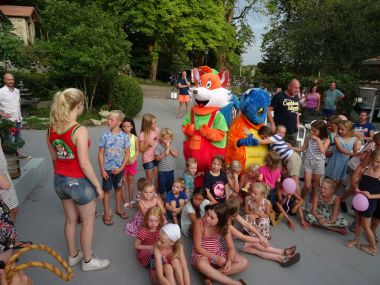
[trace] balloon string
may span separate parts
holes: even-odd
[[[290,209],[289,207],[290,199],[292,198],[288,198],[287,201],[286,206],[287,204],[287,209],[286,213],[288,213]]]

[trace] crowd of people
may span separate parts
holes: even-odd
[[[268,111],[268,126],[261,127],[258,133],[259,144],[268,145],[269,149],[263,165],[253,164],[244,169],[238,160],[226,165],[223,156],[217,155],[209,162],[210,170],[204,173],[197,171],[197,161],[193,158],[187,159],[184,174],[175,178],[176,163],[179,153],[173,142],[173,132],[168,128],[158,128],[158,118],[149,112],[143,115],[139,136],[132,118],[126,118],[120,110],[109,111],[107,122],[108,130],[103,133],[99,142],[98,160],[102,182],[98,179],[89,158],[90,142],[87,129],[76,121],[84,110],[84,96],[80,90],[72,88],[59,92],[55,95],[51,109],[51,120],[46,139],[54,165],[54,188],[63,206],[65,217],[64,234],[68,249],[68,264],[73,267],[80,262],[82,271],[90,271],[104,269],[110,266],[110,261],[96,256],[91,248],[96,214],[96,198],[103,201],[102,219],[104,224],[111,227],[113,223],[113,213],[126,220],[125,233],[135,238],[136,260],[143,267],[150,268],[150,276],[153,284],[191,284],[187,260],[201,275],[206,285],[214,281],[224,284],[247,284],[245,280],[235,280],[231,276],[243,271],[249,266],[247,259],[236,251],[233,238],[243,241],[242,252],[277,262],[281,267],[289,267],[299,262],[301,256],[294,244],[284,248],[276,248],[269,242],[272,237],[271,228],[285,220],[290,231],[297,230],[297,222],[303,231],[315,226],[347,236],[348,222],[341,213],[347,211],[346,200],[350,195],[361,193],[369,199],[369,207],[363,211],[355,211],[356,218],[353,227],[355,238],[344,243],[348,248],[356,246],[367,254],[377,255],[377,241],[376,230],[380,221],[380,133],[374,134],[374,126],[367,122],[368,114],[362,111],[359,116],[359,122],[354,124],[345,117],[337,116],[332,108],[345,95],[336,92],[325,102],[327,121],[320,120],[312,122],[310,133],[300,147],[289,143],[296,138],[299,121],[299,82],[293,79],[289,84],[288,89],[273,96]],[[319,108],[321,101],[313,86],[308,101],[308,108]],[[193,240],[192,256],[186,258],[181,240],[185,237]],[[9,188],[6,170],[1,163],[0,184],[1,191]],[[135,181],[138,157],[141,157],[146,177]],[[15,233],[10,231],[7,237],[1,237],[9,244],[3,251],[16,245]],[[79,247],[76,241],[76,231],[78,220],[81,224]],[[359,243],[361,229],[365,233],[369,244]],[[115,197],[115,211],[111,210],[110,203],[112,189]],[[137,208],[134,217],[129,217],[125,209]],[[300,183],[300,176],[304,177],[303,188]]]

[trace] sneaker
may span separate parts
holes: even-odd
[[[340,208],[342,212],[347,213],[348,210],[346,202],[341,202],[340,204]]]
[[[86,263],[82,258],[82,271],[90,271],[101,270],[106,268],[110,265],[110,261],[106,259],[103,259],[97,258],[94,254],[90,261]]]
[[[80,250],[78,250],[78,252],[76,256],[74,257],[69,256],[68,258],[68,262],[69,266],[74,266],[80,262],[82,260],[83,256],[83,252]]]

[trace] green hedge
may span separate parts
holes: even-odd
[[[108,97],[109,101],[110,109],[118,109],[123,111],[125,115],[129,117],[133,117],[138,114],[141,110],[143,105],[143,93],[141,88],[138,82],[133,78],[128,76],[122,75],[117,75],[113,80],[110,87]]]

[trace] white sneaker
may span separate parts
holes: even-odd
[[[80,262],[82,260],[83,256],[83,252],[80,250],[79,250],[77,255],[78,256],[74,257],[69,256],[68,258],[68,262],[69,266],[74,266]]]
[[[99,270],[107,268],[110,264],[110,261],[106,259],[102,259],[98,258],[94,255],[93,256],[89,262],[87,264],[82,258],[82,271],[92,271]]]

